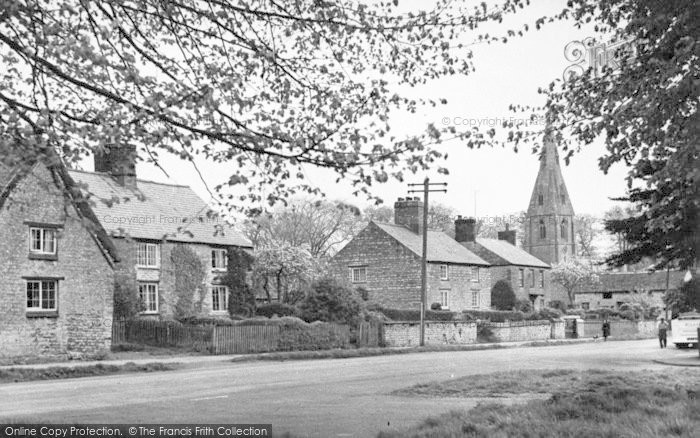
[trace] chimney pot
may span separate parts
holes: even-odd
[[[473,218],[463,218],[462,216],[458,216],[457,220],[455,220],[455,240],[460,243],[467,242],[475,242],[476,234],[476,220]]]
[[[395,224],[405,226],[410,229],[415,233],[420,234],[422,231],[422,225],[424,208],[420,198],[415,198],[407,197],[405,200],[398,198],[394,205]]]
[[[509,224],[506,224],[505,231],[499,231],[498,234],[498,239],[500,240],[504,240],[515,246],[516,244],[516,231],[514,230],[510,230],[509,228]]]

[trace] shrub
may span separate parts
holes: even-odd
[[[466,310],[462,313],[472,318],[470,319],[487,320],[493,322],[517,321],[521,321],[525,319],[525,313],[518,311],[479,310]]]
[[[567,308],[567,306],[563,301],[559,300],[554,300],[550,301],[549,306],[550,308],[557,309],[563,312],[565,312]]]
[[[524,319],[531,320],[547,320],[552,321],[560,319],[563,313],[557,309],[553,309],[543,308],[541,310],[529,313]]]
[[[533,307],[531,301],[527,299],[521,299],[516,302],[515,309],[516,310],[526,313],[531,312],[533,311]]]
[[[251,268],[253,261],[253,257],[246,251],[240,248],[229,248],[227,252],[227,269],[226,274],[219,279],[221,284],[228,286],[229,291],[228,310],[230,315],[252,316],[255,312],[255,295],[247,281],[247,273]]]
[[[174,272],[174,290],[176,299],[175,306],[175,314],[177,318],[181,318],[195,315],[201,311],[204,295],[202,289],[202,285],[206,275],[203,265],[198,255],[189,247],[185,245],[179,244],[172,249],[170,256]],[[199,296],[199,301],[195,302],[195,296]]]
[[[491,305],[498,310],[512,310],[516,304],[516,296],[509,281],[505,280],[498,280],[493,286],[491,290]]]
[[[368,301],[369,297],[369,292],[366,288],[362,287],[358,287],[356,290],[357,293],[363,301]]]
[[[272,303],[268,304],[263,304],[258,306],[255,313],[258,316],[263,316],[271,319],[275,315],[279,317],[290,316],[298,316],[299,312],[297,308],[291,305],[282,303]]]
[[[378,310],[382,313],[389,319],[393,321],[420,321],[420,310],[414,309],[391,309],[390,308]],[[425,316],[425,320],[430,321],[449,321],[462,320],[461,315],[456,312],[433,310],[427,310]]]
[[[234,320],[230,318],[226,317],[204,316],[191,316],[187,317],[179,318],[178,322],[185,325],[206,325],[225,326],[229,326],[234,324]]]
[[[357,320],[360,313],[361,307],[359,298],[354,290],[350,289],[336,280],[331,278],[325,278],[314,282],[311,287],[306,296],[300,303],[298,307],[303,320],[310,322],[315,321],[338,322],[354,325]]]
[[[430,305],[430,310],[442,310],[442,307],[440,303],[436,302],[435,302]]]
[[[115,285],[113,303],[113,314],[115,318],[130,318],[136,315],[141,309],[141,304],[139,300],[137,283],[134,277],[127,273],[115,273]]]

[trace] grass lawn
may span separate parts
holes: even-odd
[[[104,365],[100,364],[87,366],[61,367],[52,367],[40,369],[18,368],[0,369],[0,384],[7,383],[40,380],[62,379],[82,377],[87,377],[138,372],[152,372],[173,370],[180,367],[176,364],[151,363],[140,365],[129,363],[120,366],[114,365]]]
[[[381,433],[379,437],[626,437],[697,437],[700,424],[700,371],[696,368],[675,368],[662,372],[620,372],[601,370],[529,370],[471,376],[463,378],[415,386],[395,392],[394,395],[428,397],[506,397],[525,394],[552,394],[545,400],[533,400],[522,404],[506,405],[495,403],[481,404],[468,411],[454,411],[438,417],[426,419],[417,426],[395,433]]]

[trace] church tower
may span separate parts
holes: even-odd
[[[525,226],[527,233],[526,249],[530,253],[541,260],[553,265],[575,255],[574,210],[567,191],[561,171],[557,147],[552,138],[548,136],[544,138],[544,145],[540,154],[540,167],[528,207]]]

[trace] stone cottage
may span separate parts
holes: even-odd
[[[440,303],[442,308],[454,311],[490,308],[491,273],[487,262],[443,232],[422,229],[423,202],[418,198],[399,198],[394,206],[395,224],[371,222],[331,259],[332,268],[337,276],[348,278],[353,285],[367,290],[369,301],[391,308],[419,309],[421,298],[421,276],[422,232],[428,232],[428,271],[427,304]]]
[[[476,237],[475,227],[476,223],[475,219],[458,217],[455,223],[455,239],[490,264],[491,278],[493,284],[500,280],[505,280],[509,282],[518,300],[529,300],[537,310],[544,308],[551,301],[550,266],[524,250],[516,246],[516,231],[508,229],[498,232],[498,239]]]
[[[197,254],[204,271],[204,277],[192,297],[197,314],[227,315],[229,290],[220,280],[227,270],[227,253],[232,248],[252,249],[252,245],[248,240],[209,209],[206,203],[187,186],[151,182],[136,178],[134,148],[116,147],[95,154],[95,172],[69,171],[70,175],[79,183],[91,201],[98,220],[110,236],[122,259],[117,269],[117,281],[124,278],[132,280],[141,302],[143,316],[163,318],[175,316],[179,298],[177,284],[183,282],[183,267],[179,266],[173,251],[182,246]]]
[[[22,169],[11,169],[0,164],[0,359],[37,356],[46,357],[62,357],[80,355],[92,356],[110,350],[111,334],[115,264],[118,260],[117,251],[89,206],[73,195],[77,193],[73,179],[61,164],[36,163]]]
[[[575,305],[585,310],[609,309],[618,310],[625,303],[637,301],[644,301],[651,305],[664,310],[666,309],[663,299],[667,286],[669,290],[678,289],[682,283],[684,275],[682,271],[661,271],[657,272],[626,272],[604,273],[599,275],[599,284],[584,286],[575,292]]]

